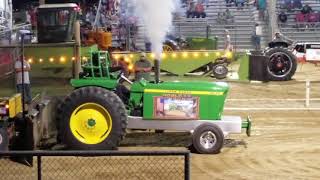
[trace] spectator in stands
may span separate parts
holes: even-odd
[[[287,17],[286,13],[282,11],[278,16],[279,21],[283,24],[287,22]]]
[[[304,14],[301,12],[297,14],[296,15],[295,19],[297,24],[298,25],[296,25],[298,29],[306,27],[305,26],[306,18]]]
[[[260,19],[265,20],[265,16],[266,4],[266,0],[258,0],[258,4],[259,16]]]
[[[244,6],[246,0],[235,0],[235,5],[240,9],[242,9]]]
[[[188,8],[188,9],[186,13],[187,18],[191,18],[189,17],[194,18],[195,14],[194,15],[195,9],[195,2],[191,1],[190,3],[189,1]]]
[[[302,5],[301,0],[293,0],[293,1],[292,5],[293,3],[293,8],[296,8],[301,9],[302,7]]]
[[[291,10],[292,12],[293,6],[292,0],[284,0],[283,2],[283,6],[282,4],[283,8],[288,9],[286,10],[290,12]]]
[[[319,17],[317,12],[312,12],[310,13],[309,13],[307,17],[309,19],[307,19],[309,23],[309,24],[311,27],[315,27],[315,23],[319,21]]]
[[[220,24],[226,24],[226,17],[225,12],[218,12],[217,17],[217,23]]]
[[[226,24],[230,24],[234,23],[234,17],[230,10],[227,8],[225,12],[225,18]]]
[[[308,5],[310,4],[305,4],[307,5],[304,5],[301,11],[302,14],[306,15],[312,12],[312,8]]]
[[[31,7],[31,9],[29,11],[30,19],[32,27],[32,30],[35,30],[36,29],[37,21],[36,8],[35,7]]]
[[[226,4],[227,7],[231,7],[234,2],[235,4],[235,0],[225,0]]]
[[[205,18],[206,17],[206,13],[205,13],[203,4],[200,2],[198,2],[195,7],[194,16],[198,18],[203,17],[201,18]]]
[[[202,3],[206,5],[206,7],[209,7],[209,0],[202,0]]]

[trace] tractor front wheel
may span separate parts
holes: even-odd
[[[111,91],[98,87],[85,87],[76,90],[66,97],[63,103],[59,106],[57,118],[59,124],[58,135],[63,143],[70,149],[83,150],[107,150],[116,149],[125,134],[125,130],[127,125],[127,117],[124,105],[119,97]]]
[[[192,140],[193,146],[197,153],[204,154],[218,154],[223,146],[224,140],[224,135],[222,131],[217,125],[211,124],[206,123],[201,125],[194,130],[194,132],[192,136]]]

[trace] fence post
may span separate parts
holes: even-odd
[[[185,180],[189,180],[190,178],[190,153],[186,153],[188,154],[185,154],[185,164],[184,162],[185,166],[184,171],[185,176]]]
[[[310,81],[308,78],[306,81],[306,95],[305,106],[308,107],[310,106]]]
[[[37,172],[38,180],[41,180],[42,179],[41,168],[42,167],[41,162],[41,157],[39,154],[37,157]]]

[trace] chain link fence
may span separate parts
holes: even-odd
[[[131,151],[127,152],[121,151],[39,151],[23,151],[19,152],[0,152],[0,179],[13,180],[34,180],[32,179],[45,180],[85,180],[92,179],[96,180],[117,179],[127,179],[139,180],[143,179],[150,180],[157,179],[169,180],[190,179],[190,156],[188,151],[152,151],[148,152],[136,151]],[[25,157],[28,156],[33,156],[32,161],[33,161],[32,166],[27,166],[10,160],[10,158]]]

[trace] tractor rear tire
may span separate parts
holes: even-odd
[[[7,151],[9,146],[8,137],[7,131],[5,127],[1,127],[0,130],[0,151]]]
[[[119,97],[111,91],[98,87],[85,87],[75,90],[68,96],[64,100],[57,110],[57,120],[59,124],[58,127],[58,138],[66,145],[68,149],[79,150],[112,150],[117,149],[118,145],[125,135],[125,131],[127,126],[127,116],[125,106]]]
[[[221,148],[223,147],[224,141],[224,135],[222,131],[217,125],[213,124],[205,123],[196,128],[192,136],[192,140],[193,146],[197,153],[204,154],[215,154],[220,153]]]
[[[297,60],[295,56],[291,51],[286,48],[282,47],[275,47],[273,48],[269,48],[269,49],[265,51],[265,55],[269,57],[269,59],[267,67],[267,72],[269,80],[274,81],[284,81],[291,80],[292,76],[295,74],[297,67]]]

